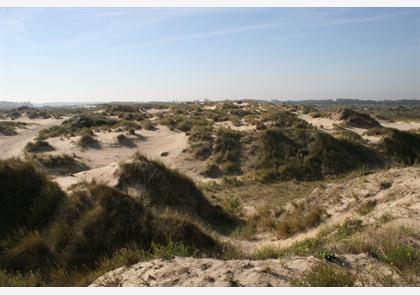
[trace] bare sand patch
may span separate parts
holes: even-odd
[[[25,129],[19,129],[18,135],[6,136],[0,136],[0,159],[6,159],[12,157],[18,157],[22,155],[26,144],[35,138],[40,130],[45,129],[51,127],[55,125],[59,125],[65,119],[52,119],[54,118],[46,119],[30,119],[26,117],[22,117],[17,121],[23,122],[28,124]]]
[[[236,126],[230,121],[225,121],[221,122],[215,122],[214,124],[215,126],[221,128],[219,127],[229,128],[236,131],[240,131],[247,132],[256,130],[256,126],[254,125],[250,125],[245,123],[241,123],[244,125],[240,126]]]
[[[343,121],[335,120],[330,118],[318,117],[320,118],[315,118],[309,115],[305,114],[297,114],[299,118],[311,124],[319,129],[329,132],[333,132],[334,128],[334,125],[339,125],[344,122]]]
[[[286,239],[278,239],[272,234],[266,234],[258,236],[252,241],[225,239],[234,245],[242,249],[247,253],[252,253],[261,248],[269,246],[278,247],[287,247],[296,242],[315,237],[323,228],[341,224],[348,218],[357,218],[363,221],[364,224],[371,224],[377,221],[385,214],[391,215],[394,223],[401,223],[412,226],[414,228],[420,228],[420,168],[416,167],[411,167],[407,168],[394,168],[389,170],[355,178],[338,184],[328,184],[324,188],[320,187],[315,189],[305,200],[311,202],[325,209],[330,217],[319,226]],[[365,214],[360,214],[358,210],[363,203],[372,202],[376,204],[373,210]]]
[[[392,128],[397,129],[403,131],[407,131],[420,129],[420,122],[411,121],[407,122],[403,121],[394,122],[384,121],[379,121],[379,123],[383,126],[388,128]]]
[[[77,145],[79,136],[67,138],[51,138],[47,140],[56,150],[46,154],[75,154],[80,161],[93,169],[82,172],[69,177],[60,177],[55,179],[63,189],[68,189],[72,184],[82,181],[91,181],[98,177],[98,181],[105,180],[108,185],[113,182],[115,177],[114,172],[119,163],[129,160],[138,151],[150,159],[160,161],[170,168],[175,169],[185,174],[195,180],[204,182],[209,180],[199,174],[205,167],[205,162],[192,159],[185,151],[188,146],[187,138],[185,133],[171,130],[165,126],[158,125],[156,131],[146,130],[137,130],[135,135],[125,135],[131,142],[133,146],[120,145],[117,140],[117,136],[122,132],[95,132],[95,139],[99,142],[100,148],[84,149]]]

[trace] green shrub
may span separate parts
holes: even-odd
[[[376,206],[377,205],[377,201],[375,200],[369,200],[361,204],[357,210],[358,213],[362,215],[365,215],[372,211]]]
[[[416,238],[419,234],[408,228],[392,226],[387,226],[382,228],[370,227],[364,231],[356,234],[347,239],[342,240],[334,246],[339,253],[352,253],[356,254],[363,253],[367,253],[374,257],[399,269],[404,275],[407,274],[409,276],[418,274],[420,270],[420,250],[418,246],[409,242],[412,236]]]
[[[155,129],[155,124],[150,120],[146,119],[141,122],[142,126],[145,130],[155,130],[156,128]]]
[[[34,142],[29,142],[25,147],[25,151],[28,152],[34,153],[39,152],[43,152],[52,151],[56,149],[47,142],[42,140],[38,139],[33,143]]]
[[[220,208],[212,205],[204,196],[191,179],[175,171],[168,168],[161,163],[149,160],[138,152],[131,163],[125,163],[121,165],[121,173],[118,186],[122,191],[127,191],[134,187],[136,191],[142,192],[140,197],[147,203],[158,208],[171,208],[184,213],[196,216],[206,223],[216,225],[234,225],[234,220],[230,217]]]
[[[281,248],[276,246],[272,246],[268,245],[270,246],[264,246],[260,248],[256,251],[255,252],[253,256],[253,259],[257,260],[276,259],[282,257],[282,253],[283,253]]]
[[[111,127],[117,124],[117,120],[110,119],[103,115],[91,113],[84,114],[78,115],[66,120],[59,126],[54,126],[50,128],[41,130],[37,138],[44,139],[51,137],[64,136],[62,135],[71,136],[75,134],[85,133],[92,128],[97,127]]]
[[[345,237],[350,236],[355,233],[359,231],[363,228],[363,224],[362,220],[358,219],[346,219],[343,224],[338,227],[337,231],[337,235],[341,237]]]
[[[35,229],[44,226],[53,219],[55,212],[65,196],[56,183],[49,181],[45,175],[36,170],[32,164],[15,159],[0,161],[0,205],[0,237],[8,234],[18,229]]]
[[[240,216],[242,213],[242,206],[240,201],[236,198],[232,196],[228,196],[224,201],[224,208],[230,213],[235,216]]]
[[[309,209],[305,209],[301,206],[297,206],[291,213],[282,216],[281,220],[276,224],[276,233],[278,237],[282,238],[286,238],[291,236],[299,232],[307,230],[316,226],[320,224],[324,215],[325,215],[325,210],[324,210],[318,206],[313,207]]]
[[[418,134],[407,132],[399,131],[395,129],[388,129],[388,133],[383,137],[379,143],[379,149],[388,157],[392,160],[402,164],[411,165],[420,161],[420,134]]]
[[[241,172],[241,155],[242,151],[241,140],[241,136],[239,132],[234,131],[230,129],[221,128],[216,131],[216,137],[213,149],[214,157],[215,162],[218,163],[222,170],[226,174],[236,174]]]
[[[81,147],[84,148],[99,148],[100,146],[99,142],[94,138],[91,132],[84,132],[81,136],[77,144]]]
[[[44,270],[52,267],[55,262],[55,257],[45,240],[41,237],[39,233],[35,231],[25,235],[24,237],[20,239],[16,245],[5,252],[5,258],[1,259],[3,265],[12,270],[24,272]]]
[[[356,277],[348,271],[333,265],[325,263],[319,263],[310,270],[311,271],[306,272],[300,280],[295,280],[293,284],[297,286],[318,287],[353,287],[356,281]]]
[[[333,114],[336,115],[336,119],[345,121],[345,124],[349,126],[364,128],[376,128],[381,126],[376,120],[369,115],[364,113],[362,113],[349,109],[336,109],[338,110],[333,110]]]
[[[381,190],[385,190],[391,187],[392,185],[392,181],[381,181],[379,185]]]
[[[0,287],[30,287],[41,286],[42,282],[39,276],[36,275],[31,273],[27,274],[22,274],[18,272],[9,272],[2,270],[0,270]]]
[[[376,167],[381,166],[383,161],[376,152],[363,145],[345,140],[336,139],[328,134],[323,133],[316,130],[306,129],[301,130],[297,129],[282,130],[283,129],[269,129],[261,134],[261,142],[260,155],[257,161],[257,169],[260,171],[262,180],[288,180],[292,179],[303,180],[317,180],[322,179],[326,176],[335,176],[366,167]]]
[[[16,128],[26,128],[26,126],[27,124],[22,122],[6,121],[0,121],[0,135],[8,136],[17,135]]]

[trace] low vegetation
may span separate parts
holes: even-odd
[[[344,268],[341,268],[335,265],[326,263],[319,263],[310,270],[305,273],[302,278],[293,282],[294,286],[311,287],[354,287],[356,280],[356,276]]]
[[[168,168],[161,163],[149,160],[138,152],[134,157],[132,162],[124,163],[121,165],[122,171],[119,180],[118,188],[124,192],[137,191],[138,197],[148,204],[161,210],[168,208],[185,214],[192,214],[203,222],[216,227],[227,227],[235,225],[235,220],[228,215],[219,207],[212,205],[204,196],[191,179],[175,171]]]
[[[85,286],[101,275],[116,268],[156,258],[170,258],[174,256],[261,260],[271,258],[307,257],[313,265],[289,283],[296,286],[351,286],[367,284],[355,270],[340,263],[355,256],[375,262],[370,270],[362,269],[381,285],[419,285],[420,263],[420,234],[417,229],[404,225],[405,219],[396,216],[395,211],[378,213],[384,206],[381,196],[387,194],[385,200],[397,203],[401,181],[386,176],[370,186],[370,176],[357,180],[376,193],[342,193],[330,184],[385,168],[420,165],[420,133],[382,127],[378,120],[416,119],[417,109],[387,107],[379,108],[332,104],[298,105],[290,103],[245,101],[129,104],[104,104],[91,108],[63,110],[22,108],[0,112],[0,131],[1,135],[15,135],[28,125],[10,118],[58,118],[70,115],[61,125],[42,130],[37,138],[25,147],[24,159],[0,160],[0,286]],[[192,174],[191,178],[139,153],[135,154],[129,161],[121,161],[118,168],[111,164],[102,170],[107,178],[108,167],[112,167],[112,184],[105,185],[99,177],[91,182],[79,182],[64,193],[56,183],[79,177],[65,177],[52,181],[54,177],[67,176],[82,171],[101,165],[86,157],[93,153],[90,148],[119,153],[117,159],[126,159],[145,143],[150,144],[162,134],[186,136],[188,145],[175,148],[162,146],[150,153],[166,163],[184,161],[179,169]],[[301,118],[301,114],[333,118],[344,122],[331,128],[317,128]],[[50,137],[60,137],[63,142],[74,142],[81,147],[76,149],[77,155],[55,143],[59,140]],[[336,225],[327,225],[338,220],[335,215],[348,213],[350,217]],[[389,269],[392,275],[384,276],[375,269],[377,265]],[[416,168],[400,170],[414,172]],[[415,217],[405,216],[416,223]],[[367,130],[363,135],[359,128]]]
[[[74,136],[84,132],[88,129],[95,128],[101,128],[112,127],[116,125],[117,121],[100,114],[91,113],[78,115],[66,120],[60,125],[51,127],[47,129],[41,130],[38,137],[41,139],[45,139],[50,137],[65,136]]]
[[[68,175],[90,169],[89,167],[77,160],[76,155],[62,154],[60,155],[35,155],[29,158],[35,163],[35,165],[48,171],[49,174],[58,175]]]
[[[220,255],[222,250],[220,243],[182,215],[169,211],[157,215],[151,205],[117,190],[103,185],[88,185],[67,196],[54,183],[50,181],[30,163],[17,160],[0,161],[1,202],[0,255],[0,279],[4,282],[20,285],[23,277],[28,278],[33,276],[37,279],[35,285],[58,285],[77,284],[78,274],[88,271],[96,273],[99,264],[101,268],[105,262],[120,259],[124,260],[131,256],[131,261],[156,256],[162,257],[175,254],[194,255]],[[124,249],[132,249],[122,255]]]
[[[25,147],[25,151],[31,153],[46,152],[55,150],[56,149],[47,142],[48,141],[38,139],[34,142],[29,142]]]
[[[0,135],[6,136],[10,136],[18,134],[17,133],[16,129],[19,128],[26,128],[27,126],[27,124],[22,122],[10,121],[0,121]]]

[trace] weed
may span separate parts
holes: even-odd
[[[303,274],[303,276],[300,280],[296,280],[292,283],[296,286],[319,287],[350,287],[354,286],[356,279],[354,275],[344,269],[337,267],[327,263],[319,263],[310,270]]]

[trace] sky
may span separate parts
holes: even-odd
[[[219,99],[324,99],[347,98],[370,99],[420,99],[420,8],[0,8],[0,100],[42,102],[125,101]]]

